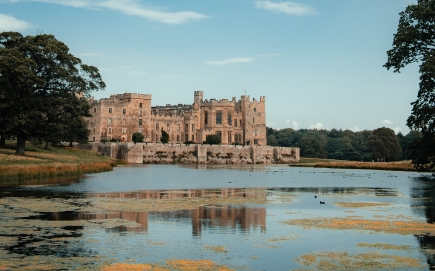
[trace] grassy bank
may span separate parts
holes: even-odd
[[[348,161],[328,159],[310,158],[301,158],[300,163],[292,164],[289,166],[304,167],[334,168],[357,169],[387,170],[408,171],[416,171],[410,161],[386,162],[364,162]]]
[[[62,148],[54,147],[50,147],[46,150],[42,146],[26,145],[26,156],[19,156],[15,155],[15,150],[11,149],[0,149],[0,181],[14,180],[35,178],[79,175],[85,173],[93,173],[107,171],[111,171],[116,164],[116,161],[107,157],[100,155],[91,152],[68,147]]]

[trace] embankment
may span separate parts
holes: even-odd
[[[143,163],[170,164],[192,164],[196,163],[201,164],[286,164],[298,162],[300,157],[300,152],[299,148],[272,147],[270,146],[245,146],[223,145],[211,145],[193,144],[189,145],[183,144],[135,143],[90,143],[77,146],[80,148],[86,149],[109,157],[113,159],[121,159],[129,163],[139,164]]]

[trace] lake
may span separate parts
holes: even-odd
[[[385,171],[308,168],[289,167],[284,165],[236,165],[232,166],[198,165],[135,165],[115,168],[112,172],[85,175],[79,178],[60,178],[0,184],[0,270],[125,270],[404,270],[435,270],[435,184],[432,174]]]

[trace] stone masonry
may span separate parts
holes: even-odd
[[[234,164],[286,164],[300,162],[300,148],[261,146],[245,146],[223,145],[191,144],[192,145],[182,144],[141,143],[90,143],[77,146],[80,148],[86,149],[112,158],[125,160],[127,163],[138,164],[146,163],[151,164]]]
[[[194,91],[194,103],[189,105],[181,105],[151,106],[151,95],[130,93],[112,95],[108,98],[97,100],[89,99],[91,117],[86,119],[90,132],[89,141],[98,142],[105,140],[115,139],[121,142],[131,142],[133,133],[138,132],[144,134],[144,142],[151,143],[160,143],[162,129],[169,134],[169,143],[182,143],[188,141],[196,143],[203,143],[208,135],[217,134],[221,139],[222,144],[228,145],[237,143],[254,146],[266,146],[266,124],[265,97],[261,96],[258,102],[255,98],[251,101],[249,96],[243,95],[237,102],[235,97],[230,100],[224,99],[218,100],[214,99],[203,100],[203,91]]]

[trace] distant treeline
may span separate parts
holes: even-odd
[[[355,132],[350,130],[339,130],[335,129],[329,130],[305,129],[295,130],[290,128],[278,130],[267,127],[267,141],[269,146],[295,147],[299,147],[301,152],[301,157],[324,158],[357,161],[397,161],[410,159],[410,145],[414,140],[422,137],[421,133],[417,131],[412,131],[405,135],[399,132],[397,136],[393,130],[385,127],[372,130],[367,130]]]

